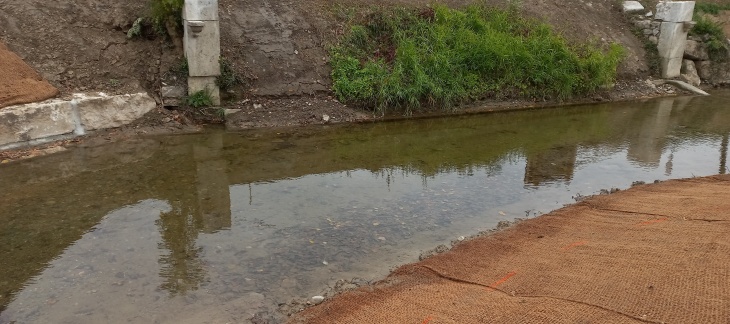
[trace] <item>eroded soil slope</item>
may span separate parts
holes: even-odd
[[[158,90],[161,78],[178,62],[181,55],[168,40],[151,33],[142,39],[128,40],[125,34],[136,18],[147,15],[147,0],[60,0],[56,1],[34,0],[0,0],[0,39],[64,93],[97,90],[118,93],[146,90],[154,92]],[[354,13],[349,7],[365,8],[384,5],[423,6],[425,2],[417,0],[378,1],[374,0],[320,0],[278,1],[268,0],[220,0],[223,53],[248,80],[239,93],[243,96],[284,96],[326,93],[330,85],[326,46],[343,32],[343,21]],[[576,1],[544,0],[523,0],[522,7],[527,14],[547,20],[571,39],[622,43],[629,53],[621,69],[621,77],[632,80],[647,73],[642,44],[630,31],[614,0]],[[462,6],[473,2],[465,0],[443,0],[449,6]],[[503,0],[485,0],[495,5],[505,5]]]
[[[221,0],[222,34],[225,54],[236,62],[242,62],[251,80],[251,93],[258,95],[295,95],[328,91],[330,84],[326,48],[344,30],[343,21],[358,14],[347,8],[355,7],[363,9],[387,5],[410,6],[423,6],[425,2],[416,0],[394,0],[388,1],[366,0],[311,0],[289,1],[257,0],[244,1],[238,0]],[[571,40],[581,41],[592,40],[603,43],[616,42],[626,46],[627,56],[620,69],[620,76],[625,79],[635,79],[648,73],[648,68],[644,58],[643,43],[632,34],[625,17],[619,10],[616,1],[608,0],[586,1],[524,0],[522,6],[526,14],[548,21]],[[451,6],[459,7],[475,2],[466,0],[445,0],[441,2]],[[486,0],[492,5],[503,6],[506,1],[498,0]]]
[[[64,93],[80,91],[102,90],[114,93],[125,93],[155,88],[155,82],[159,69],[161,53],[173,51],[167,44],[156,41],[131,41],[126,38],[126,32],[136,18],[145,14],[147,0],[129,0],[121,1],[99,0],[63,0],[57,1],[35,0],[0,0],[0,39],[12,50],[38,71],[41,75]]]

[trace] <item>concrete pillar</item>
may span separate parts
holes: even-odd
[[[186,0],[183,12],[184,34],[184,50],[188,63],[189,70],[188,87],[189,94],[202,90],[208,91],[215,105],[220,105],[220,97],[219,88],[215,83],[216,77],[220,75],[220,34],[218,10],[218,0]]]
[[[658,51],[661,59],[662,75],[663,78],[672,78],[680,76],[684,51],[686,46],[687,34],[693,25],[692,19],[695,5],[695,1],[662,1],[657,4],[655,19],[662,21],[660,31],[660,35],[658,41]]]

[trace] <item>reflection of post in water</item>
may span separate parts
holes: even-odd
[[[172,210],[166,213],[162,213],[158,222],[162,238],[161,248],[170,252],[160,257],[159,262],[161,266],[160,275],[164,280],[161,288],[169,291],[171,295],[184,294],[188,291],[197,289],[204,279],[205,275],[200,258],[200,248],[195,246],[199,228],[201,224],[198,218],[199,213],[180,201],[172,203]]]
[[[728,144],[730,133],[726,133],[723,137],[721,144],[720,166],[719,170],[719,174],[725,174],[727,171],[727,162]]]
[[[196,188],[199,206],[203,221],[203,231],[207,233],[213,233],[223,229],[229,229],[231,226],[231,219],[229,182],[227,171],[228,162],[221,155],[221,150],[223,146],[223,133],[217,133],[209,136],[203,145],[195,145],[193,150],[197,171]]]
[[[654,115],[643,119],[641,123],[638,135],[630,141],[628,152],[628,159],[637,162],[641,165],[652,167],[657,167],[660,163],[666,140],[666,135],[669,129],[671,114],[677,104],[676,109],[682,109],[688,102],[689,98],[664,98],[658,100]]]
[[[221,149],[223,145],[223,139],[222,134],[214,134],[206,138],[204,142],[193,146],[192,151],[194,173],[195,177],[194,181],[181,179],[180,183],[186,183],[190,185],[175,189],[180,195],[171,200],[172,210],[167,213],[162,213],[158,222],[162,238],[160,248],[170,251],[159,259],[161,267],[160,276],[166,280],[160,287],[169,291],[172,295],[185,293],[192,290],[196,290],[205,279],[205,272],[201,258],[201,249],[195,245],[200,232],[212,233],[231,227],[230,197],[227,173],[226,174],[227,163],[221,156]]]
[[[527,185],[537,186],[543,183],[550,182],[561,182],[559,181],[569,182],[572,178],[575,166],[577,155],[577,145],[567,145],[563,146],[558,146],[532,154],[527,153],[526,162],[526,166],[524,182]]]

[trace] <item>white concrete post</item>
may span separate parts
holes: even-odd
[[[655,19],[662,21],[660,30],[660,34],[657,45],[660,58],[661,58],[662,78],[672,78],[680,76],[681,69],[684,52],[686,45],[688,31],[693,25],[692,19],[695,5],[695,1],[660,1],[657,5]]]
[[[220,97],[219,88],[215,83],[216,77],[220,75],[220,34],[218,10],[218,0],[186,0],[183,12],[184,34],[184,50],[188,63],[189,70],[188,87],[189,94],[203,90],[208,91],[215,105],[220,105]]]

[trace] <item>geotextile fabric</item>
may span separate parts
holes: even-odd
[[[41,77],[41,76],[23,61],[20,57],[8,50],[4,44],[0,41],[0,108],[12,105],[22,104],[42,101],[56,96],[60,92]]]
[[[508,229],[461,243],[450,251],[416,263],[403,266],[375,285],[344,293],[295,315],[290,322],[295,323],[584,323],[730,323],[730,176],[716,176],[707,178],[678,180],[637,187],[614,194],[597,196],[537,218],[524,221]]]

